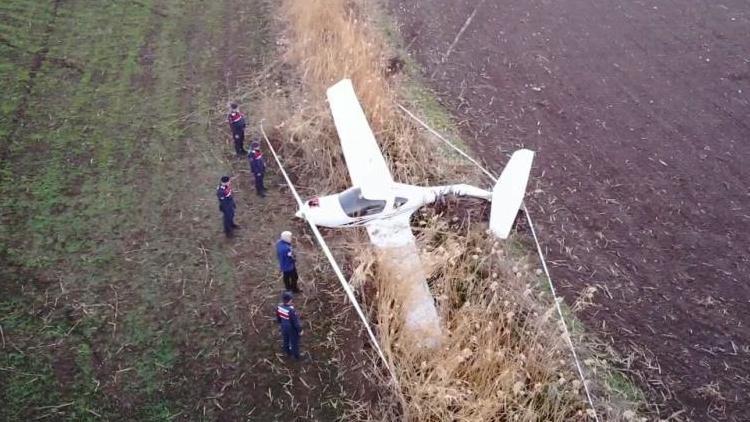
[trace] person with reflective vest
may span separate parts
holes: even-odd
[[[242,156],[248,153],[244,148],[244,136],[246,125],[245,116],[240,111],[237,103],[231,103],[230,107],[230,111],[228,115],[228,122],[233,135],[235,151],[238,156]]]
[[[298,313],[292,304],[293,300],[293,295],[290,291],[285,291],[282,296],[283,303],[276,306],[276,317],[281,330],[283,345],[283,350],[285,354],[298,360],[300,359],[299,343],[299,339],[303,332]]]
[[[259,142],[253,142],[251,145],[251,150],[248,156],[251,171],[254,177],[256,194],[264,198],[266,190],[263,182],[265,171],[265,165]]]
[[[228,237],[232,237],[234,228],[235,229],[240,227],[234,223],[234,218],[236,205],[232,194],[231,181],[229,176],[223,176],[220,181],[220,184],[217,188],[216,194],[219,201],[219,209],[223,215],[223,224],[225,235]]]
[[[277,242],[276,247],[277,257],[279,262],[280,270],[283,276],[283,280],[286,290],[296,293],[300,293],[302,291],[297,287],[298,277],[296,266],[296,259],[292,245],[292,233],[288,231],[284,231]]]

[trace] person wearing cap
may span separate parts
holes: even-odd
[[[236,155],[241,156],[248,154],[244,147],[244,136],[246,125],[245,117],[243,113],[240,112],[238,104],[234,103],[230,103],[230,111],[227,118],[233,136]]]
[[[260,149],[260,142],[254,141],[251,145],[251,150],[248,156],[251,171],[254,177],[256,192],[258,196],[265,197],[266,190],[263,182],[265,171],[265,165],[262,153]]]
[[[296,293],[301,293],[297,286],[298,276],[296,269],[296,259],[292,245],[292,233],[288,231],[281,232],[280,238],[276,244],[276,251],[280,269],[283,275],[283,280],[286,290]]]
[[[220,180],[220,184],[217,188],[216,194],[219,201],[219,209],[223,215],[223,224],[225,235],[228,237],[232,237],[234,228],[235,229],[240,227],[234,223],[234,218],[236,205],[232,194],[231,181],[230,176],[223,176]]]
[[[299,339],[303,332],[298,314],[293,305],[293,295],[290,291],[285,291],[282,296],[283,303],[276,306],[276,317],[281,329],[283,344],[283,350],[288,356],[293,357],[298,360],[300,359],[299,344]]]

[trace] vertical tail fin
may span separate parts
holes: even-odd
[[[527,149],[522,149],[513,153],[493,189],[490,219],[490,229],[499,238],[506,239],[509,235],[516,216],[523,200],[535,152]]]

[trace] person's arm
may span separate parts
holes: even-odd
[[[281,245],[277,244],[276,247],[277,258],[279,265],[280,272],[283,273],[283,269],[281,268],[283,264],[284,256],[282,248],[281,250]]]
[[[300,336],[303,332],[299,317],[296,311],[297,310],[292,309],[290,312],[290,319],[295,329]]]

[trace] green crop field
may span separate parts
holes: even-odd
[[[227,1],[173,0],[107,1],[70,0],[56,1],[6,0],[0,4],[1,173],[0,286],[0,420],[74,420],[101,419],[144,420],[240,418],[267,420],[305,416],[328,420],[339,414],[339,393],[314,387],[339,375],[329,359],[296,377],[308,378],[310,386],[290,385],[291,375],[278,368],[274,321],[264,314],[277,298],[272,241],[288,220],[261,212],[260,206],[240,201],[250,209],[238,222],[252,228],[231,244],[222,237],[214,191],[219,175],[244,171],[245,162],[232,160],[221,115],[215,111],[240,75],[253,74],[268,57],[270,6],[259,0]],[[270,200],[292,211],[282,193],[272,193]],[[290,403],[289,390],[309,391]],[[239,196],[251,194],[238,182]],[[318,354],[333,353],[324,347]]]

